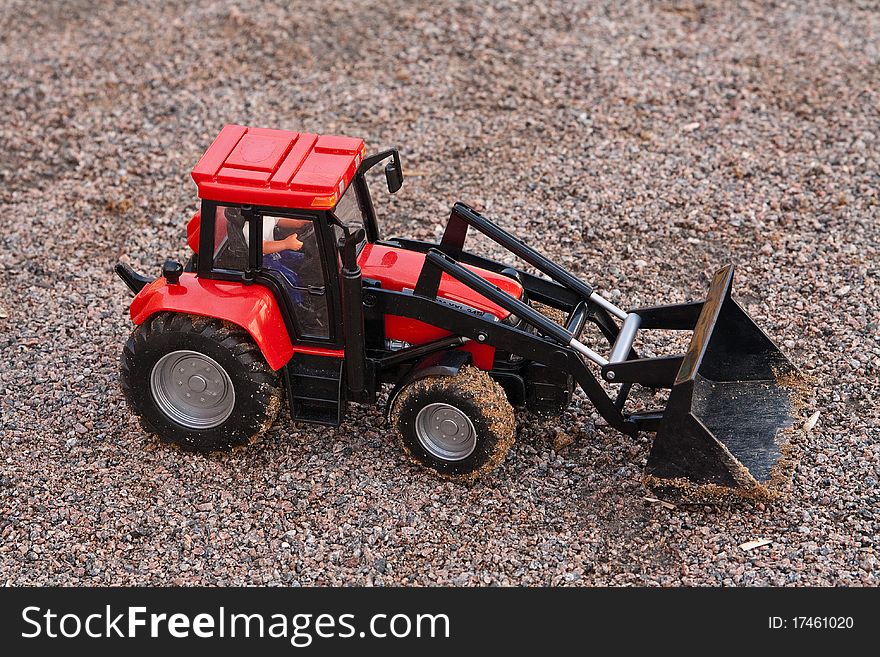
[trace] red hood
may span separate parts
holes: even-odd
[[[395,291],[414,290],[426,256],[417,252],[378,244],[366,244],[358,259],[364,277],[380,281],[383,288]],[[492,314],[500,319],[507,318],[509,312],[487,299],[464,284],[444,273],[440,282],[439,296]],[[465,265],[472,271],[517,299],[521,298],[523,288],[519,282],[506,276],[477,267]]]

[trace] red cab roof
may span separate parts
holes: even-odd
[[[299,209],[326,209],[334,206],[351,180],[364,156],[364,142],[360,139],[230,125],[226,125],[192,170],[192,176],[197,185],[200,198],[219,202],[256,204]]]

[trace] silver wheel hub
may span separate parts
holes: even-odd
[[[151,392],[156,405],[169,419],[189,429],[209,429],[220,425],[230,416],[235,405],[235,392],[231,379],[223,367],[207,355],[192,350],[178,350],[165,355],[154,365],[151,376]]]
[[[460,461],[471,455],[476,447],[476,430],[467,415],[452,405],[441,403],[431,403],[422,408],[416,416],[415,425],[416,434],[423,448],[434,457],[448,461]]]

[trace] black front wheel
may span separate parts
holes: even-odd
[[[429,377],[415,381],[404,388],[393,402],[390,416],[405,450],[415,461],[443,476],[462,481],[471,481],[490,471],[503,460],[515,439],[515,415],[502,387],[490,378],[484,371],[468,366],[454,376]]]
[[[162,440],[196,451],[218,451],[252,443],[271,426],[280,407],[282,397],[280,377],[266,363],[259,349],[247,332],[235,325],[221,320],[179,313],[161,313],[150,318],[135,330],[124,347],[121,365],[121,383],[128,402],[140,419],[145,430],[158,435]]]

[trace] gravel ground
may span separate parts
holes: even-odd
[[[365,2],[349,0],[251,9],[244,3],[4,3],[0,13],[0,95],[2,102],[0,313],[2,436],[0,447],[0,582],[19,584],[443,584],[876,585],[878,581],[878,388],[880,64],[880,10],[875,3],[765,2],[543,3]],[[283,417],[259,445],[231,455],[206,457],[181,453],[142,433],[124,404],[117,380],[118,357],[129,330],[128,293],[110,270],[119,257],[155,275],[166,255],[185,259],[185,222],[197,206],[189,170],[224,122],[363,136],[371,149],[400,145],[408,177],[400,195],[382,206],[384,233],[436,236],[454,200],[468,201],[542,248],[625,306],[702,298],[712,270],[728,260],[739,264],[735,293],[757,320],[817,382],[818,423],[796,439],[800,460],[788,499],[765,507],[668,509],[645,501],[640,477],[650,438],[630,439],[606,427],[581,396],[565,416],[544,424],[522,417],[518,442],[499,470],[470,489],[438,480],[407,463],[376,409],[355,407],[339,430],[290,425]],[[773,543],[746,553],[740,543],[767,538]]]

